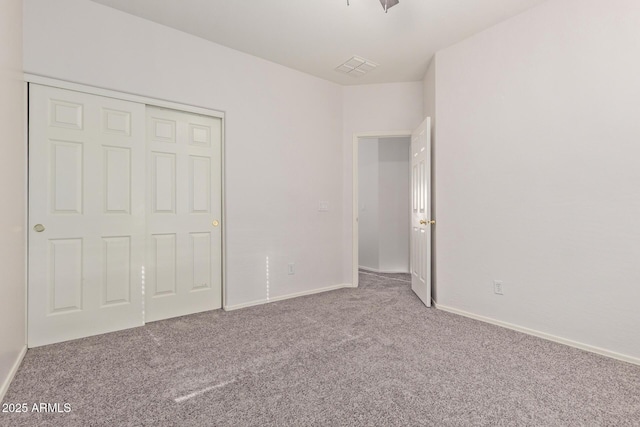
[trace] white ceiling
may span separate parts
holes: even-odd
[[[203,38],[343,85],[414,81],[421,80],[432,57],[435,52],[547,0],[402,0],[385,14],[379,0],[350,0],[350,7],[342,0],[92,0],[97,2]],[[355,78],[338,72],[334,69],[355,54],[378,64],[378,68],[363,77]]]

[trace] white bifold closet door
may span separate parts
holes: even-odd
[[[221,119],[147,106],[147,174],[147,257],[145,281],[146,319],[152,321],[214,309],[221,307],[221,196],[221,148],[222,126]]]
[[[32,347],[143,325],[142,270],[145,258],[145,105],[31,84],[30,89],[29,155],[29,228],[28,345]]]

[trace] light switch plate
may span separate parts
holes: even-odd
[[[327,201],[320,201],[319,204],[318,211],[322,212],[326,212],[329,211],[329,202]]]

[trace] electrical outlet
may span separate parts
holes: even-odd
[[[329,202],[327,201],[320,201],[319,204],[318,211],[323,212],[328,212],[329,210]]]
[[[493,285],[494,283],[494,293],[499,295],[503,295],[503,282],[499,280],[494,280]]]
[[[294,275],[295,273],[295,264],[293,263],[289,263],[288,266],[288,275]]]

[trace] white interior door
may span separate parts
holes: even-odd
[[[147,156],[148,160],[147,229],[147,259],[145,293],[146,297],[146,321],[152,321],[220,308],[222,272],[221,251],[221,119],[147,106]]]
[[[428,118],[412,133],[411,150],[412,189],[411,214],[411,269],[412,289],[427,307],[431,307],[431,226],[436,222],[431,220],[431,188],[430,184],[431,164],[430,118]]]
[[[28,344],[33,347],[142,325],[142,267],[144,262],[145,182],[145,107],[141,104],[31,84],[30,89],[29,160],[29,253]]]

